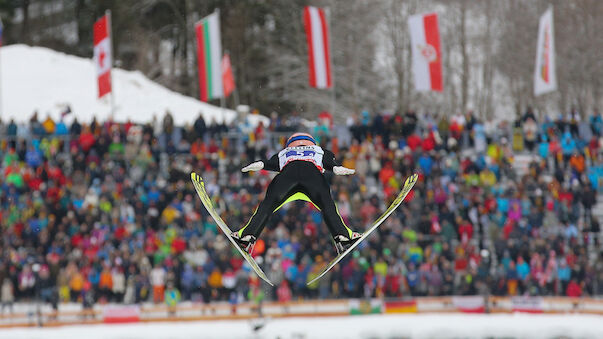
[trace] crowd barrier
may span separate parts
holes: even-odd
[[[261,304],[243,303],[235,305],[224,302],[206,304],[187,302],[171,307],[161,304],[157,305],[146,303],[138,305],[98,304],[91,309],[83,309],[80,304],[70,303],[60,304],[57,311],[52,310],[49,305],[30,303],[15,304],[11,313],[5,308],[0,315],[0,327],[55,326],[78,324],[123,323],[138,322],[249,319],[265,316],[273,318],[302,316],[309,317],[341,316],[365,314],[398,313],[510,313],[514,312],[537,313],[570,313],[603,315],[603,299],[558,297],[496,297],[474,296],[452,296],[450,297],[423,297],[399,299],[344,299],[279,302],[266,302]]]

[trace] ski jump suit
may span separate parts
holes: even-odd
[[[279,172],[268,186],[264,200],[259,205],[253,215],[245,226],[237,232],[241,238],[247,235],[251,235],[258,238],[270,216],[288,202],[296,200],[303,200],[311,203],[320,210],[329,230],[333,237],[341,235],[351,239],[353,231],[345,225],[332,198],[329,184],[323,174],[325,170],[333,171],[333,166],[339,166],[333,153],[316,145],[287,147],[267,160],[261,160],[266,170]]]

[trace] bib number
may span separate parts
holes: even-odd
[[[279,164],[281,171],[286,164],[290,163],[288,162],[299,160],[312,162],[322,172],[324,171],[323,166],[323,159],[324,151],[318,146],[301,146],[296,147],[291,147],[283,149],[279,154]]]

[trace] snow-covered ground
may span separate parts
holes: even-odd
[[[255,332],[251,329],[259,321],[238,320],[168,323],[157,323],[122,325],[104,325],[70,326],[55,328],[10,329],[0,331],[0,338],[9,338],[13,339],[28,338],[58,339],[77,338],[95,339],[97,338],[140,339],[221,338],[403,338],[535,338],[603,338],[603,316],[570,314],[566,315],[496,314],[489,315],[459,314],[425,314],[423,315],[381,315],[313,318],[288,318],[267,320],[262,328]]]
[[[49,114],[53,119],[57,119],[68,103],[74,112],[71,116],[77,116],[80,121],[90,121],[93,115],[102,120],[110,115],[111,107],[109,96],[97,100],[97,87],[95,66],[92,60],[69,55],[45,48],[22,45],[10,45],[0,48],[0,79],[1,83],[0,116],[4,121],[13,118],[18,122],[28,121],[34,111],[38,111],[38,118],[42,120]],[[220,121],[225,118],[229,122],[237,117],[235,111],[214,106],[172,91],[152,81],[139,72],[113,69],[113,88],[115,92],[116,110],[114,117],[116,121],[123,122],[129,119],[136,122],[149,122],[154,114],[161,120],[167,109],[171,112],[177,124],[192,123],[201,112],[208,123],[213,119]],[[250,115],[253,124],[259,119],[268,120],[264,117]]]

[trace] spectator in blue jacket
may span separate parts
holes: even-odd
[[[576,149],[576,142],[569,131],[566,131],[563,135],[563,136],[561,140],[561,145],[562,153],[564,158],[564,162],[567,163],[567,162],[573,153]]]

